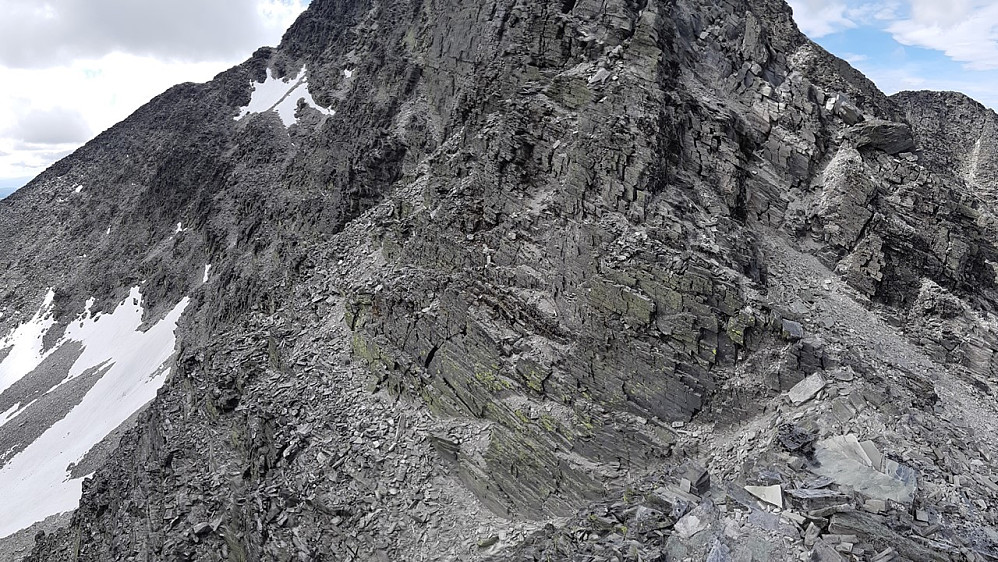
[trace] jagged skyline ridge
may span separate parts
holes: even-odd
[[[992,476],[991,466],[960,437],[969,422],[978,448],[994,450],[986,388],[995,336],[968,308],[994,306],[993,199],[981,198],[994,171],[993,118],[959,96],[887,98],[865,78],[804,40],[793,28],[785,4],[766,1],[485,3],[438,0],[405,4],[323,1],[278,51],[266,50],[210,85],[177,87],[31,187],[0,223],[21,242],[46,241],[3,276],[25,299],[54,277],[66,310],[117,289],[101,280],[146,278],[153,312],[191,293],[192,314],[180,329],[176,375],[90,486],[70,531],[45,538],[36,560],[73,559],[74,542],[94,559],[116,559],[137,552],[243,559],[330,558],[348,550],[366,559],[481,558],[516,559],[523,528],[494,514],[533,519],[578,514],[560,536],[527,539],[555,559],[573,559],[562,549],[631,551],[649,559],[712,546],[681,541],[739,525],[739,539],[714,551],[757,545],[788,550],[760,558],[804,559],[807,546],[796,529],[789,544],[766,533],[783,525],[764,509],[743,527],[745,495],[778,478],[807,483],[807,465],[784,450],[832,434],[903,460],[918,472],[920,501],[944,515],[968,492],[968,511],[945,525],[986,524],[987,485],[949,479],[959,467],[939,467],[910,432],[960,452]],[[920,559],[933,513],[914,514],[924,526],[898,531],[863,513],[911,514],[908,505],[870,505],[814,521],[833,535],[863,535],[865,558],[891,544],[905,557]],[[294,77],[305,60],[319,107],[336,108],[333,116],[298,103],[295,125],[272,113],[230,117],[253,100],[248,88],[274,74]],[[705,494],[736,509],[720,514],[708,500],[689,517],[683,511]],[[651,478],[617,496],[600,498],[647,469]],[[785,500],[776,488],[762,495],[807,514],[817,507]],[[33,235],[31,230],[89,235],[81,240]],[[864,504],[833,489],[828,499]],[[924,113],[953,119],[907,119]],[[206,256],[213,276],[202,282]]]
[[[112,18],[103,16],[110,3],[93,3],[51,2],[42,5],[24,0],[1,0],[0,9],[6,16],[0,23],[0,68],[7,86],[0,94],[0,190],[19,188],[38,173],[173,84],[185,81],[203,81],[247,57],[257,45],[275,45],[284,29],[311,0],[269,0],[183,4],[133,1],[133,8]],[[947,11],[941,23],[935,0],[790,0],[799,26],[809,36],[868,75],[886,94],[910,89],[959,90],[993,108],[997,105],[998,49],[990,33],[998,23],[994,7],[987,1],[962,2]],[[50,93],[69,86],[77,95],[53,97]],[[154,13],[157,24],[148,33],[143,31]],[[59,18],[76,18],[68,23]]]

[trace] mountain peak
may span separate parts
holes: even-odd
[[[8,314],[0,318],[0,334],[45,324],[46,337],[23,338],[36,360],[98,348],[77,326],[112,317],[141,291],[137,337],[176,324],[155,346],[156,397],[117,433],[86,481],[72,521],[48,525],[28,560],[215,558],[242,560],[404,559],[492,560],[853,557],[860,560],[949,559],[948,536],[981,556],[995,556],[994,519],[983,507],[995,498],[993,374],[996,246],[988,137],[992,114],[962,110],[972,103],[927,103],[912,95],[884,96],[861,74],[800,35],[784,2],[641,1],[376,3],[318,0],[290,27],[278,49],[266,49],[207,84],[174,87],[31,183],[13,205],[0,205],[0,235],[16,243],[0,251]],[[28,371],[5,416],[17,423],[28,398],[64,383],[61,369]],[[124,362],[115,355],[89,376],[107,385]]]

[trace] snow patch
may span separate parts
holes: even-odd
[[[185,231],[182,222],[178,222],[176,228],[175,233],[181,233]]]
[[[9,409],[2,415],[0,415],[0,428],[15,420],[18,416],[36,403],[39,400],[37,399],[32,400],[26,404],[19,402]],[[0,460],[2,460],[3,456],[0,456]]]
[[[270,69],[267,69],[267,79],[261,83],[253,83],[253,92],[249,105],[241,108],[239,113],[235,120],[240,120],[250,114],[276,111],[287,128],[296,122],[295,114],[300,100],[326,115],[335,115],[335,111],[320,106],[316,103],[308,89],[308,81],[306,69],[304,66],[295,78],[276,79]]]
[[[353,70],[348,69],[344,69],[343,72],[345,78],[350,79],[352,78],[354,73]]]
[[[211,264],[206,264],[205,266],[202,283],[207,283],[209,279],[209,275],[211,267],[212,267]]]
[[[2,414],[0,414],[0,428],[4,425],[9,421],[14,418],[16,414],[20,411],[20,402],[17,402],[6,411]]]
[[[53,290],[49,289],[40,308],[30,320],[16,328],[0,341],[0,349],[12,348],[0,365],[0,392],[2,392],[36,368],[56,347],[47,351],[43,350],[43,338],[55,321],[52,315],[52,305],[55,294]]]
[[[68,467],[78,462],[110,433],[153,399],[169,374],[167,363],[174,354],[176,325],[191,299],[185,298],[164,318],[146,331],[141,331],[143,312],[141,291],[135,286],[124,301],[110,314],[92,314],[93,299],[88,301],[85,313],[69,325],[61,342],[76,341],[83,344],[83,352],[70,369],[68,381],[98,366],[107,370],[78,405],[0,469],[0,485],[4,498],[0,505],[0,538],[5,537],[49,516],[76,509],[81,495],[83,478],[71,479]]]
[[[77,185],[74,191],[74,193],[78,193],[77,194],[81,193],[83,189],[83,185]]]
[[[159,366],[174,351],[171,343],[166,358],[160,359],[156,356],[149,355],[148,359],[156,364],[151,364],[138,361],[145,354],[141,353],[136,354],[136,348],[145,346],[152,347],[159,340],[149,339],[154,331],[139,332],[143,315],[142,296],[139,287],[132,287],[128,297],[110,314],[102,314],[92,315],[91,310],[93,303],[92,299],[88,301],[84,315],[67,327],[64,339],[83,343],[83,352],[71,369],[66,380],[71,380],[81,375],[89,369],[110,361],[121,364],[122,360],[137,361],[132,367],[137,371],[150,372]]]

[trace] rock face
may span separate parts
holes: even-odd
[[[846,136],[855,143],[856,147],[885,152],[889,155],[896,155],[900,153],[912,152],[916,147],[912,134],[911,127],[906,124],[879,120],[875,120],[856,125],[846,132]]]
[[[69,527],[40,537],[30,560],[547,560],[778,559],[849,556],[859,560],[995,558],[996,546],[995,403],[995,214],[987,132],[996,115],[958,97],[906,93],[888,99],[860,74],[802,37],[783,1],[436,1],[376,2],[315,0],[276,49],[266,49],[207,84],[176,86],[0,204],[0,237],[18,242],[0,250],[6,306],[25,311],[53,286],[56,326],[65,326],[90,297],[94,310],[110,310],[130,286],[142,285],[152,319],[188,296],[170,379],[90,481]],[[885,500],[822,477],[811,443],[819,439],[869,443],[918,483],[909,501]],[[302,74],[316,108],[302,100],[289,127],[274,110],[246,114],[254,84]],[[965,140],[969,128],[981,141],[935,145],[940,133]],[[16,316],[4,314],[1,329],[17,326]],[[746,487],[775,500],[763,505]]]

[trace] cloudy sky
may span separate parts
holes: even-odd
[[[19,186],[103,130],[120,121],[151,98],[175,84],[187,81],[201,82],[244,60],[261,45],[276,45],[284,31],[305,8],[309,0],[37,0],[0,0],[0,189]]]
[[[961,91],[992,108],[998,109],[998,0],[789,0],[800,29],[831,52],[848,61],[870,78],[886,93],[920,89]]]

